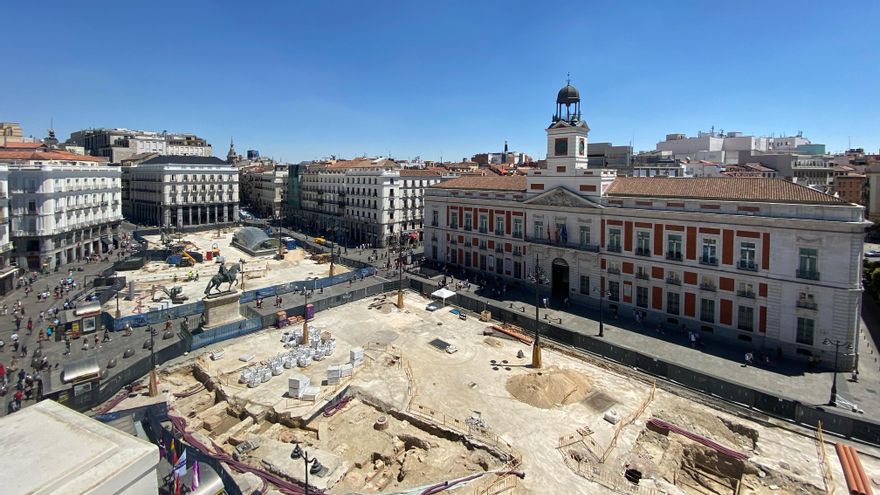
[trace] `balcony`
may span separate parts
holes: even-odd
[[[643,280],[650,280],[650,275],[646,272],[638,272],[635,274],[635,278]]]
[[[679,251],[670,251],[666,253],[666,258],[667,260],[676,261],[682,261],[682,253]]]
[[[819,272],[812,270],[805,270],[797,269],[796,274],[797,278],[809,280],[819,280]]]
[[[606,251],[620,253],[621,251],[621,246],[618,244],[608,244],[610,245],[606,246]]]
[[[440,224],[436,221],[432,221],[431,224],[432,227],[438,227],[439,225]]]
[[[497,236],[504,236],[505,234],[503,230],[501,229],[495,229],[494,234]]]
[[[651,254],[651,250],[646,248],[636,248],[635,253],[636,255],[641,256],[650,256]]]
[[[464,227],[464,230],[469,232],[473,230],[472,229],[471,225],[466,224]]]
[[[488,233],[488,229],[485,227],[480,227],[478,230],[478,232],[482,234],[486,234]]]
[[[738,290],[737,292],[737,296],[747,298],[754,299],[755,295],[754,291],[748,290]]]
[[[538,244],[560,247],[563,248],[595,253],[599,252],[599,246],[595,245],[571,243],[562,243],[562,240],[557,241],[549,240],[542,238],[531,237],[526,239],[526,241]]]
[[[519,249],[514,249],[512,253],[513,256],[516,257],[521,257],[522,255],[522,251]]]
[[[478,249],[482,251],[486,251],[487,249],[487,245],[485,244],[480,244],[478,247]]]
[[[757,271],[757,266],[754,261],[750,260],[738,260],[737,268],[741,270],[752,271]]]
[[[800,299],[796,302],[796,306],[799,308],[811,310],[817,310],[818,305],[814,302],[806,299]]]
[[[608,266],[607,271],[609,274],[615,274],[619,275],[620,273],[620,268],[616,267],[609,267]]]
[[[714,284],[705,282],[701,282],[699,286],[701,290],[714,292],[718,289],[717,288]]]
[[[676,277],[666,277],[665,282],[668,284],[672,285],[681,286],[682,284],[681,279]]]
[[[458,229],[458,224],[456,223],[451,223],[449,228],[452,229]]]
[[[716,266],[718,265],[718,261],[716,257],[712,256],[707,256],[705,255],[700,257],[699,262],[701,264],[705,265]]]

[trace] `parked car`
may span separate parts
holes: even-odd
[[[880,257],[880,251],[876,250],[870,250],[865,253],[865,257],[870,258],[876,258]]]

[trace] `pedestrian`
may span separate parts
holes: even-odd
[[[27,327],[27,335],[30,335],[32,331],[33,327],[33,322],[32,318],[29,318],[27,324],[26,329]]]
[[[14,393],[15,410],[20,410],[21,408],[21,403],[23,399],[23,394],[22,390],[18,389],[20,390],[16,390],[15,395]]]
[[[105,325],[104,330],[104,332],[102,340],[102,342],[109,342],[113,340],[111,339],[109,330]]]
[[[746,352],[745,355],[744,359],[744,363],[741,367],[746,367],[753,364],[753,356],[752,352]]]
[[[81,349],[83,351],[87,351],[88,349],[88,341],[86,337],[83,337],[83,341]]]
[[[688,331],[688,338],[690,342],[690,344],[692,348],[696,348],[696,336],[692,331]]]
[[[71,351],[71,343],[69,339],[65,339],[65,349],[64,356],[69,356]]]

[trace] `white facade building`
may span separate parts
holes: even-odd
[[[423,224],[423,199],[424,189],[441,181],[443,177],[438,170],[404,169],[389,159],[364,159],[310,165],[304,170],[301,181],[302,215],[306,226],[322,232],[338,232],[339,239],[359,244],[364,243],[377,247],[389,245],[402,237],[421,241]]]
[[[238,169],[215,157],[177,156],[159,156],[124,169],[129,189],[126,217],[137,223],[182,229],[204,227],[239,222],[239,184]]]
[[[11,263],[11,254],[13,247],[9,225],[9,201],[8,166],[4,164],[0,164],[0,295],[4,295],[13,289],[13,276],[15,268]]]
[[[657,143],[656,150],[672,152],[675,158],[683,159],[713,161],[728,164],[734,164],[738,162],[739,152],[748,151],[768,151],[769,139],[765,137],[745,136],[738,132],[718,133],[713,131],[707,132],[700,131],[696,137],[688,137],[683,134],[668,134],[665,140]]]
[[[243,167],[239,169],[240,199],[242,206],[250,207],[254,213],[267,218],[279,218],[282,214],[287,201],[289,165],[285,164],[268,164]]]
[[[11,214],[11,233],[15,244],[14,254],[17,265],[33,270],[53,269],[89,256],[106,252],[113,244],[113,238],[122,219],[121,208],[121,183],[119,167],[108,165],[101,159],[59,151],[39,151],[31,153],[0,152],[0,161],[8,165]]]
[[[156,153],[160,155],[193,156],[212,157],[212,146],[203,139],[193,134],[178,134],[163,132],[132,130],[121,128],[105,129],[107,128],[79,130],[72,133],[66,144],[80,146],[90,155],[106,157],[112,162],[116,163],[140,154],[149,153]]]
[[[569,298],[595,304],[603,294],[607,309],[624,314],[643,309],[651,321],[742,342],[772,353],[781,352],[788,357],[820,356],[825,364],[833,361],[833,348],[822,344],[825,339],[858,342],[861,289],[862,244],[865,226],[864,208],[789,181],[764,178],[715,178],[617,177],[614,171],[588,169],[585,150],[589,128],[579,117],[562,116],[558,106],[557,116],[547,131],[547,168],[533,170],[525,177],[460,177],[429,188],[426,200],[425,254],[429,259],[494,280],[524,286],[539,265],[549,280],[547,290],[557,301]],[[841,368],[849,369],[855,359],[854,350],[841,353]],[[572,99],[561,91],[558,103],[572,105]]]

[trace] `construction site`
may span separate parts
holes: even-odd
[[[834,447],[837,439],[670,387],[661,387],[639,372],[551,344],[544,346],[542,368],[531,367],[531,337],[514,327],[492,321],[490,315],[466,314],[452,307],[428,308],[431,299],[406,291],[402,311],[394,293],[352,303],[317,314],[305,327],[272,328],[210,347],[162,369],[159,379],[160,396],[192,441],[253,468],[247,472],[231,469],[244,494],[261,487],[264,480],[280,479],[300,485],[306,481],[303,461],[290,459],[295,444],[321,462],[309,478],[309,486],[326,493],[436,493],[441,486],[451,493],[496,494],[553,493],[578,494],[617,493],[640,494],[791,494],[850,493],[847,487],[858,471],[869,486],[880,474],[879,451],[860,445],[848,464],[860,468],[844,473]],[[134,394],[115,407],[121,411],[149,398]],[[269,483],[269,493],[286,493]]]
[[[233,238],[240,229],[235,227],[225,229],[182,234],[154,235],[144,236],[148,244],[147,250],[170,253],[161,260],[147,261],[142,268],[124,272],[129,287],[121,294],[119,303],[121,314],[139,314],[154,310],[162,310],[174,305],[194,302],[202,298],[207,281],[218,272],[220,261],[228,266],[239,264],[238,290],[252,290],[297,281],[330,276],[330,254],[313,255],[298,247],[282,247],[283,259],[278,257],[277,240],[274,248],[260,255],[252,255],[234,245]],[[348,267],[333,263],[333,271],[335,275],[350,271]],[[109,301],[103,309],[111,312],[116,310],[116,301]]]

